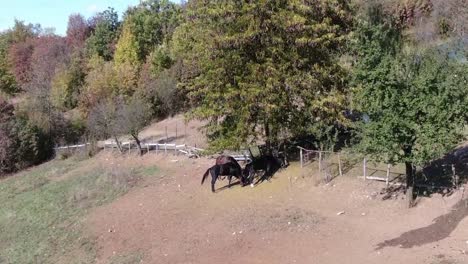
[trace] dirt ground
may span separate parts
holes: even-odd
[[[157,172],[127,194],[112,203],[94,210],[85,220],[90,232],[97,237],[98,263],[109,263],[118,256],[139,255],[137,263],[337,263],[424,263],[435,264],[468,263],[468,212],[462,189],[448,197],[436,196],[420,199],[416,208],[407,209],[403,193],[384,201],[380,192],[385,185],[381,183],[348,177],[339,177],[326,185],[294,163],[288,168],[277,173],[271,181],[262,183],[253,188],[236,185],[230,189],[224,188],[228,181],[217,182],[217,193],[211,193],[209,184],[200,185],[202,174],[215,161],[207,159],[190,159],[183,157],[148,154],[141,158],[132,156],[115,159],[110,153],[99,156],[104,162],[111,160],[119,164],[136,162],[142,166],[155,165],[159,168]]]

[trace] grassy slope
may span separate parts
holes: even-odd
[[[55,160],[1,181],[0,186],[0,263],[93,263],[95,258],[94,238],[86,236],[82,231],[82,220],[89,209],[109,202],[123,194],[143,176],[156,173],[157,169],[153,167],[136,170],[132,169],[107,169],[88,160],[81,161],[76,158],[71,158],[67,160]]]

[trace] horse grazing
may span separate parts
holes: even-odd
[[[221,165],[229,163],[231,163],[235,165],[242,171],[241,165],[237,162],[238,161],[231,156],[225,155],[221,155],[216,158],[215,166],[216,165]],[[225,178],[223,177],[219,178],[222,180]]]
[[[231,156],[225,155],[221,155],[216,158],[216,165],[219,165],[229,163],[231,162],[232,163],[239,165],[239,167],[240,167],[239,163]]]
[[[239,179],[243,187],[244,185],[244,179],[241,167],[237,163],[237,165],[231,162],[224,164],[217,164],[208,169],[203,176],[201,183],[202,184],[203,184],[205,180],[209,173],[210,173],[212,178],[211,183],[211,189],[214,194],[215,190],[215,184],[219,176],[227,176],[229,181],[228,189],[229,188],[231,187],[231,182],[232,176],[233,176]]]
[[[272,155],[265,155],[255,158],[249,163],[245,167],[243,173],[244,177],[248,179],[248,181],[252,183],[254,178],[255,172],[260,170],[264,172],[263,176],[254,184],[256,184],[264,180],[269,180],[273,175],[275,173],[281,168],[287,166],[287,160],[283,157],[279,158]]]

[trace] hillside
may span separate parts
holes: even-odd
[[[468,199],[465,194],[468,178],[468,9],[467,0],[420,0],[208,1],[131,0],[135,3],[118,11],[112,7],[95,12],[69,13],[66,34],[58,35],[53,30],[14,18],[10,28],[0,31],[0,264],[35,263],[101,263],[118,264],[141,263],[248,263],[391,264],[398,263],[451,264],[468,263]],[[232,153],[248,146],[256,148],[243,170],[231,156],[215,160],[204,153],[226,153],[244,161]],[[46,11],[69,10],[72,1],[57,1],[33,13],[47,19]],[[2,10],[12,10],[17,1],[3,4]],[[233,173],[241,181],[226,186]],[[119,7],[130,0],[112,2]]]
[[[393,263],[410,261],[414,263],[464,263],[468,260],[465,254],[468,222],[464,220],[467,209],[456,204],[464,198],[462,190],[444,198],[439,195],[420,199],[416,208],[411,210],[406,209],[405,202],[398,192],[391,199],[383,201],[379,191],[385,184],[349,177],[340,177],[326,185],[320,183],[313,171],[300,169],[296,163],[275,175],[271,182],[264,182],[254,188],[235,186],[230,189],[221,188],[228,182],[217,182],[218,193],[212,195],[208,185],[200,186],[201,175],[214,160],[148,154],[142,157],[103,152],[91,159],[71,158],[67,160],[55,160],[0,181],[0,198],[4,201],[0,214],[0,259],[5,263],[29,263],[33,261],[45,263],[306,263],[339,263],[344,259],[349,263]]]

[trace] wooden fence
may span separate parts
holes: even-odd
[[[178,144],[160,143],[148,142],[150,143],[141,143],[141,148],[149,153],[154,152],[152,153],[161,154],[185,155],[192,158],[199,158],[205,150],[204,149],[184,144],[176,145]],[[65,151],[84,149],[90,145],[90,143],[85,143],[83,144],[71,145],[56,147],[55,150],[56,152]],[[238,161],[248,162],[252,160],[251,156],[244,151],[228,154]],[[129,152],[133,150],[137,149],[136,142],[128,141],[126,142],[120,142],[122,150]],[[106,150],[111,150],[118,149],[118,146],[116,142],[104,142],[104,143],[101,149]]]
[[[322,176],[326,182],[328,182],[335,177],[345,175],[356,176],[365,180],[372,180],[385,182],[387,188],[391,185],[404,185],[403,179],[406,173],[403,165],[399,164],[396,165],[371,162],[365,157],[361,157],[348,153],[343,153],[327,151],[310,150],[298,146],[300,157],[300,162],[301,168],[305,168],[315,162],[317,162],[318,172],[321,178]],[[445,164],[444,167],[448,167],[447,171],[450,171],[451,183],[452,187],[457,187],[459,183],[459,177],[456,171],[455,164]],[[438,188],[442,189],[449,188],[449,186],[438,186],[434,184],[427,184],[423,182],[419,182],[414,185],[419,187],[432,188]],[[335,167],[335,171],[331,170]]]

